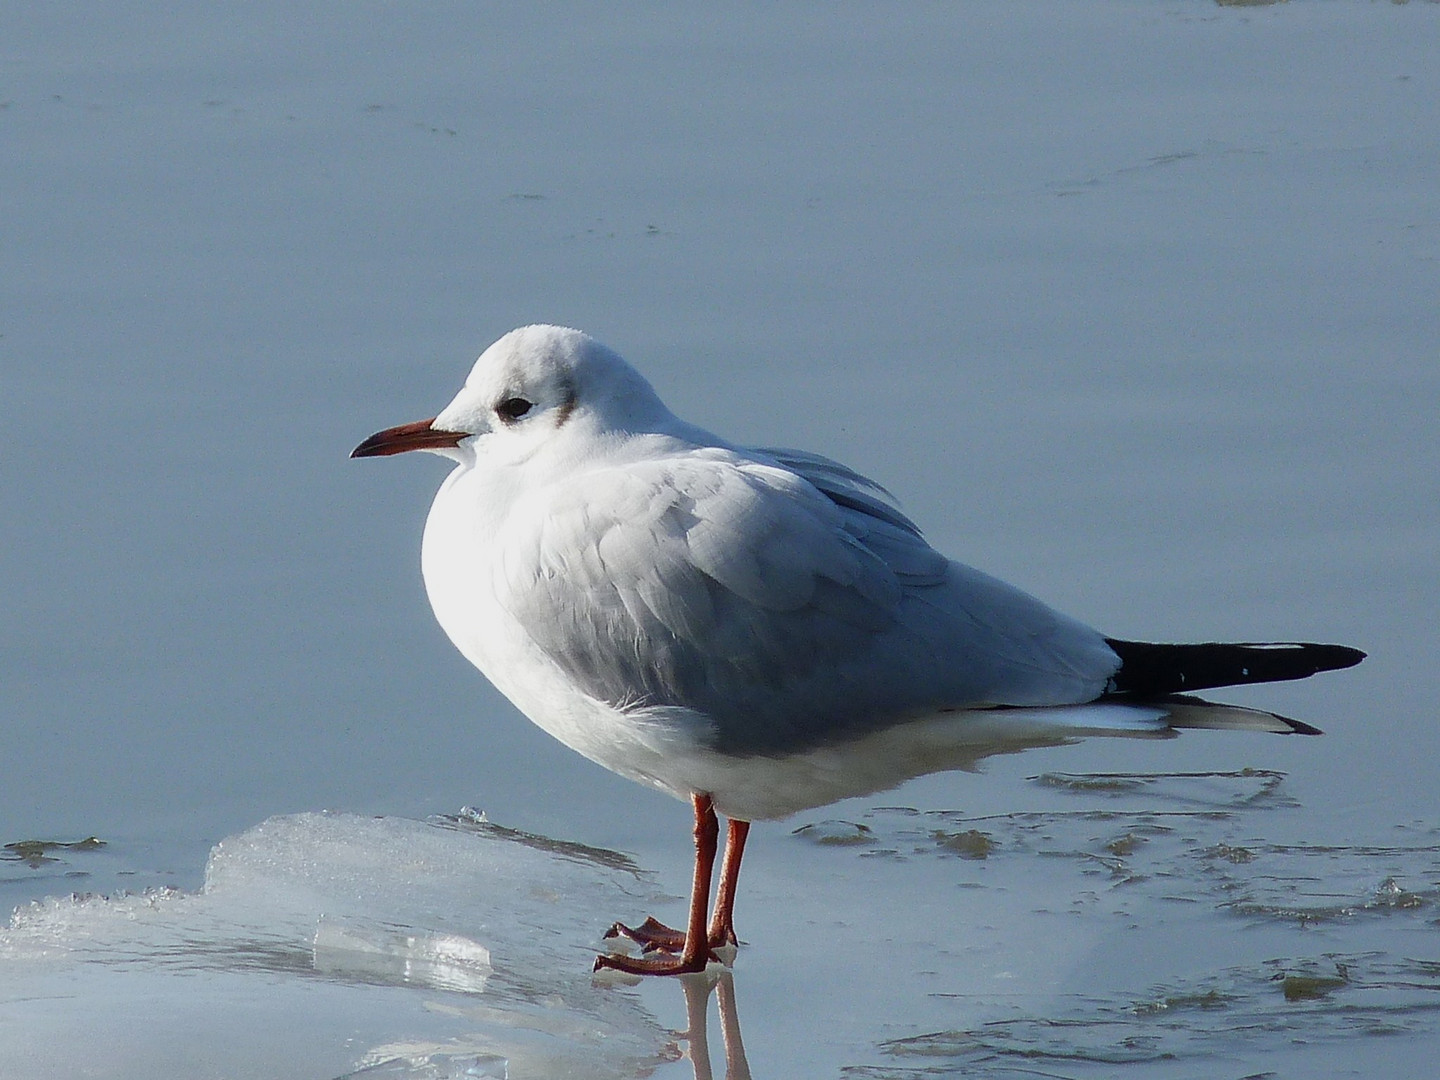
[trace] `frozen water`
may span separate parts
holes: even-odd
[[[216,846],[199,893],[167,889],[127,895],[54,897],[22,907],[0,937],[0,976],[7,1028],[0,1042],[0,1075],[128,1077],[142,1061],[148,1075],[192,1075],[205,1063],[231,1077],[315,1077],[319,1068],[335,1074],[442,1077],[463,1061],[466,1076],[630,1076],[661,1059],[667,1036],[634,998],[592,983],[588,967],[600,928],[594,913],[640,906],[654,893],[644,878],[614,853],[549,842],[465,818],[430,823],[340,814],[305,814],[271,819]],[[358,1043],[352,1034],[358,1013],[370,1018]]]
[[[403,1077],[702,1076],[707,1026],[739,1078],[744,1028],[760,1062],[777,1058],[776,1034],[821,1016],[835,1052],[862,1077],[916,1077],[936,1068],[1001,1077],[1045,1065],[1084,1077],[1123,1063],[1144,1063],[1170,1076],[1207,1076],[1224,1059],[1295,1060],[1347,1071],[1435,1031],[1440,966],[1426,958],[1440,911],[1440,828],[1394,828],[1383,844],[1294,842],[1286,836],[1308,817],[1274,769],[1208,773],[1046,773],[1011,782],[1029,809],[980,813],[873,806],[851,820],[821,817],[769,838],[748,882],[767,914],[718,992],[719,1019],[706,1025],[706,985],[648,984],[641,993],[589,976],[589,958],[608,916],[674,904],[622,855],[504,829],[472,813],[428,822],[313,813],[271,819],[216,846],[201,891],[45,898],[20,909],[0,938],[0,1004],[9,1026],[0,1046],[0,1075],[20,1077],[169,1075]],[[859,975],[899,965],[913,971],[914,987]],[[804,1009],[752,1007],[788,987]],[[680,996],[686,1013],[678,1031],[659,1021]],[[865,1016],[892,1016],[867,1039]]]
[[[678,896],[653,909],[649,879],[584,859],[554,866],[573,902],[485,893],[484,837],[416,822],[474,801],[516,829],[628,852],[673,894],[689,882],[686,808],[592,767],[522,721],[443,641],[418,582],[418,535],[439,463],[361,469],[344,457],[361,436],[443,402],[479,348],[522,321],[566,321],[591,331],[641,367],[678,413],[738,440],[828,452],[893,489],[933,543],[1116,635],[1173,639],[1324,637],[1367,648],[1371,659],[1345,674],[1231,696],[1318,724],[1320,740],[1215,734],[1038,751],[753,831],[737,916],[745,947],[710,1012],[739,1018],[755,1076],[1115,1075],[1108,1057],[1129,1049],[1147,1077],[1429,1075],[1440,1046],[1436,983],[1440,472],[1440,4],[1353,1],[1239,7],[1198,0],[740,8],[435,4],[168,6],[124,0],[85,9],[11,4],[0,31],[0,583],[0,844],[0,915],[21,906],[0,958],[0,1076],[29,1078],[401,1075],[518,1068],[528,1050],[586,1055],[590,1044],[537,1027],[544,1003],[520,993],[499,912],[560,929],[517,944],[549,953],[559,1021],[627,1035],[597,1071],[674,1056],[697,1005],[673,984],[593,988],[588,955],[611,918],[681,917]],[[407,872],[405,832],[440,858]],[[652,1076],[689,1076],[688,1061],[663,1061]],[[363,817],[288,818],[321,807]],[[208,892],[206,854],[224,839]]]

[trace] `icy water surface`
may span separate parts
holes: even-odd
[[[1440,968],[1432,956],[1440,924],[1440,829],[1397,826],[1381,843],[1359,846],[1321,842],[1279,843],[1264,839],[1273,813],[1298,812],[1277,772],[1248,771],[1204,774],[1044,774],[1034,781],[1073,793],[1085,808],[980,816],[877,808],[845,840],[879,859],[954,858],[983,861],[997,873],[974,876],[973,887],[1008,891],[1057,937],[1072,933],[1096,943],[1081,967],[1108,973],[1105,982],[1076,978],[1042,1012],[1020,1002],[986,1022],[886,1040],[880,1049],[897,1063],[861,1069],[857,1076],[921,1076],[941,1062],[963,1075],[1021,1076],[1048,1066],[1050,1075],[1109,1075],[1115,1065],[1146,1063],[1146,1075],[1213,1076],[1234,1061],[1308,1061],[1316,1069],[1358,1069],[1382,1050],[1357,1038],[1432,1034],[1440,1005]],[[1065,868],[1044,904],[1037,895],[1037,860],[1055,860]]]
[[[462,1060],[468,1076],[639,1076],[664,1053],[664,1036],[633,999],[606,991],[586,978],[586,914],[651,892],[625,857],[491,827],[470,817],[430,822],[313,814],[270,820],[216,846],[199,893],[168,889],[125,895],[55,897],[20,908],[0,943],[11,1025],[0,1054],[5,1076],[25,1075],[42,1061],[58,1075],[131,1076],[139,1065],[157,1075],[388,1075],[429,1076]],[[253,1057],[225,1044],[242,1037],[258,1040]],[[357,1044],[354,1031],[363,1016],[366,1030]]]
[[[1440,1054],[1440,836],[1440,574],[1440,4],[1337,1],[1239,7],[1202,0],[737,8],[360,3],[173,8],[136,0],[87,8],[11,4],[0,21],[0,1077],[696,1076],[702,1033],[717,1076],[789,1077],[1429,1077]],[[444,467],[433,459],[349,462],[347,451],[376,429],[435,414],[483,347],[516,324],[543,320],[580,325],[634,361],[680,415],[742,442],[803,447],[839,458],[891,488],[937,547],[1120,637],[1162,640],[1335,640],[1368,650],[1363,666],[1312,680],[1220,695],[1315,723],[1321,739],[1215,733],[1038,750],[753,830],[737,914],[745,945],[727,982],[592,983],[589,962],[612,919],[681,918],[690,873],[688,808],[595,768],[533,729],[458,656],[433,623],[418,576],[420,525]]]
[[[1432,1039],[1440,1006],[1440,828],[1408,825],[1365,845],[1267,840],[1304,815],[1279,772],[1250,769],[1223,773],[1040,774],[1027,780],[1043,809],[981,815],[877,806],[851,819],[817,818],[772,839],[760,908],[790,912],[782,957],[763,938],[743,948],[735,972],[635,988],[587,972],[606,914],[628,917],[670,901],[627,856],[500,828],[473,813],[428,821],[313,814],[273,819],[221,843],[211,855],[203,890],[55,897],[22,906],[0,940],[9,1032],[0,1049],[4,1075],[35,1075],[134,1076],[140,1063],[156,1075],[423,1077],[673,1076],[746,1075],[747,982],[785,980],[797,996],[784,1028],[828,1044],[776,1046],[750,1036],[759,1076],[822,1062],[848,1076],[1104,1076],[1120,1065],[1146,1065],[1145,1075],[1206,1077],[1274,1062],[1331,1076],[1408,1056],[1412,1041]],[[828,977],[864,981],[896,955],[924,958],[905,984],[877,988],[889,1012],[864,1018],[845,1015],[851,988]],[[49,856],[78,869],[99,850],[88,844]],[[825,899],[806,918],[806,882],[822,881]],[[232,1042],[263,1031],[263,1046],[242,1054]],[[797,872],[777,882],[777,863]]]

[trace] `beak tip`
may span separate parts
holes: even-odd
[[[348,458],[353,459],[375,456],[377,452],[384,444],[382,437],[383,433],[378,433],[367,438],[350,451]]]

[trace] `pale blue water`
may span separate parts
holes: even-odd
[[[679,13],[635,8],[545,14],[454,5],[173,12],[142,4],[0,15],[0,516],[1,842],[106,840],[106,848],[0,860],[0,904],[117,888],[200,887],[210,846],[277,815],[325,809],[417,819],[474,804],[504,825],[629,853],[651,875],[618,910],[583,898],[582,925],[638,916],[689,881],[686,809],[588,765],[521,720],[450,647],[431,619],[417,576],[420,522],[444,467],[435,461],[348,462],[344,454],[371,430],[434,413],[487,342],[526,320],[581,325],[641,366],[678,413],[739,440],[801,446],[836,456],[887,484],[936,545],[1122,637],[1338,640],[1372,652],[1359,670],[1227,695],[1317,723],[1323,740],[1194,734],[1163,744],[1098,743],[1028,755],[755,831],[741,897],[735,1001],[754,1075],[1020,1074],[1113,1075],[1121,1058],[1145,1076],[1416,1074],[1437,1052],[1436,552],[1439,548],[1440,8],[1338,2],[1239,9],[1183,2]],[[272,962],[241,962],[227,897],[275,896],[289,925],[312,928],[325,891],[280,857],[231,881],[207,913],[159,902],[155,937],[113,937],[114,907],[58,908],[38,933],[75,959],[1,948],[0,1055],[7,1076],[112,1075],[341,1076],[377,1047],[474,1036],[486,993],[319,963],[298,929]],[[571,941],[576,1014],[626,1035],[613,1075],[679,1041],[685,1006],[672,983],[590,996],[585,940]],[[1247,766],[1285,774],[1267,800],[1194,776],[1113,794],[1026,779],[1046,773],[1232,773]],[[478,941],[497,931],[413,867],[413,928],[434,931],[439,907]],[[338,849],[371,893],[397,878],[360,825]],[[790,829],[828,819],[866,825],[866,844],[817,846]],[[945,849],[944,834],[976,831],[995,844],[984,860]]]

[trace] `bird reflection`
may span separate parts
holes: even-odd
[[[743,1047],[732,973],[726,970],[713,980],[705,973],[680,977],[686,1004],[687,1028],[680,1036],[688,1045],[688,1054],[693,1066],[695,1080],[714,1080],[708,1036],[709,1002],[712,991],[716,996],[720,1031],[725,1063],[724,1080],[750,1080],[751,1076]]]

